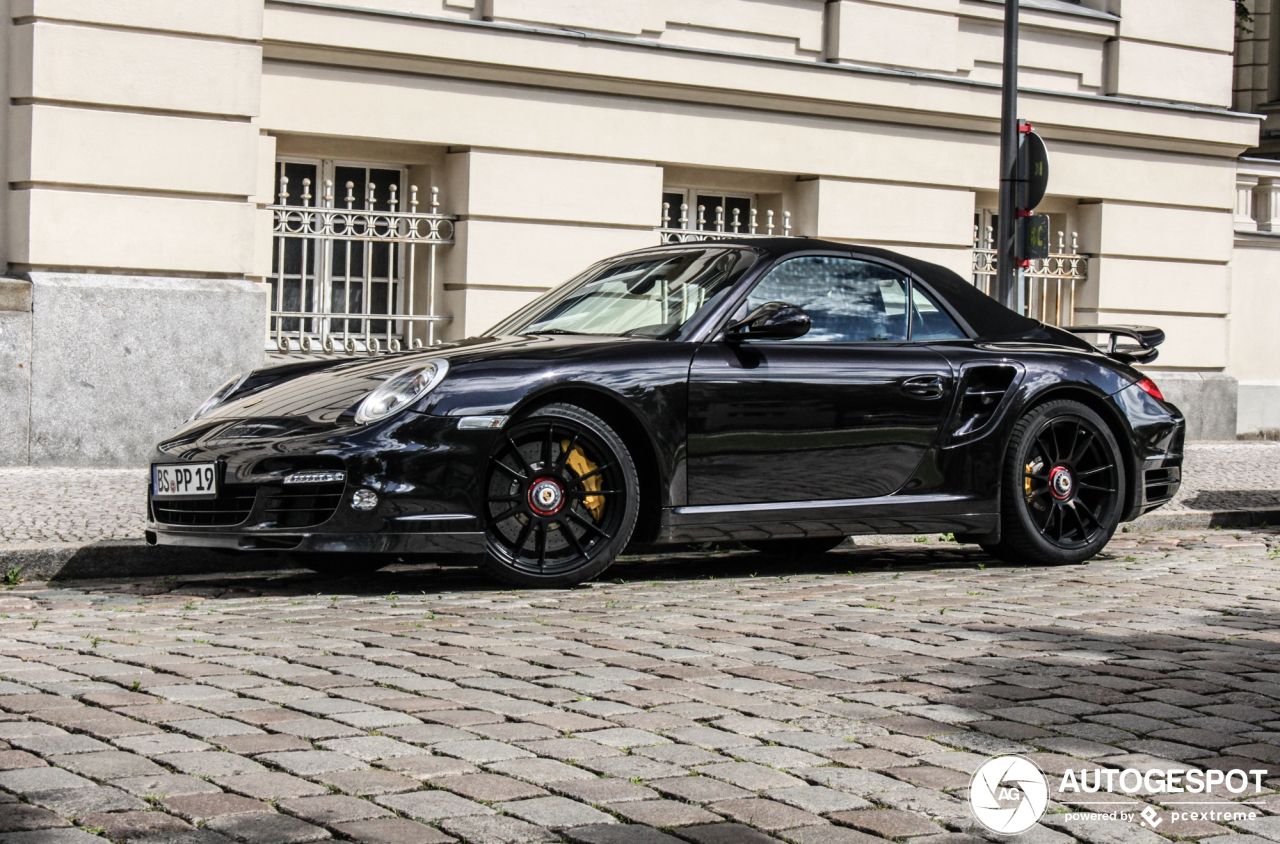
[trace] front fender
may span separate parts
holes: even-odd
[[[428,398],[422,410],[434,417],[496,416],[517,417],[530,408],[556,401],[577,404],[607,420],[633,447],[642,482],[651,482],[662,507],[685,504],[685,468],[688,370],[697,344],[655,341],[558,348],[535,356],[493,358],[454,363],[448,376]]]

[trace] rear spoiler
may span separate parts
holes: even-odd
[[[1076,335],[1088,334],[1109,335],[1104,344],[1098,348],[1110,357],[1125,363],[1151,363],[1159,356],[1156,347],[1165,342],[1165,334],[1161,329],[1149,326],[1121,325],[1079,325],[1061,328],[1063,330]],[[1137,345],[1128,344],[1120,345],[1119,340],[1122,336],[1137,341]]]

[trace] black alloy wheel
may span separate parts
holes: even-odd
[[[831,537],[813,537],[786,539],[779,539],[744,541],[745,546],[760,553],[777,556],[805,557],[822,555],[838,546],[844,541],[845,537],[841,536]]]
[[[1010,440],[1002,490],[1001,543],[983,546],[990,554],[1011,563],[1061,564],[1082,562],[1096,555],[1109,542],[1119,523],[1125,497],[1125,477],[1120,450],[1110,429],[1096,412],[1076,401],[1058,400],[1035,408],[1019,421]]]
[[[485,512],[487,551],[484,567],[489,574],[507,583],[525,587],[576,585],[600,575],[617,557],[629,541],[637,520],[639,489],[635,466],[624,442],[605,421],[580,407],[554,403],[526,415],[500,435],[487,463]]]

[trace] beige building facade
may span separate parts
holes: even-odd
[[[365,355],[474,334],[602,257],[703,231],[795,234],[883,246],[943,264],[982,284],[987,230],[996,206],[1002,3],[988,0],[0,0],[0,84],[10,92],[3,125],[0,311],[0,465],[133,465],[220,383],[244,368],[320,354]],[[1250,33],[1239,29],[1232,0],[1022,0],[1021,112],[1050,143],[1053,176],[1044,206],[1063,242],[1029,285],[1029,309],[1052,322],[1157,324],[1170,335],[1151,376],[1189,413],[1191,437],[1224,438],[1280,426],[1280,225],[1280,175],[1259,132],[1271,94],[1249,88],[1270,18],[1259,9]]]

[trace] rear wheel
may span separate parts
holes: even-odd
[[[488,461],[485,504],[487,553],[483,567],[491,576],[510,584],[527,587],[559,587],[575,585],[597,577],[616,559],[630,539],[637,520],[639,489],[636,470],[626,445],[606,422],[584,409],[566,404],[555,404],[536,410],[515,423],[499,439]]]
[[[1125,478],[1120,449],[1107,424],[1092,410],[1076,401],[1060,400],[1037,407],[1021,419],[1013,431],[1006,459],[1001,498],[1001,542],[983,549],[1006,562],[1056,565],[1082,562],[1098,554],[1110,540],[1119,523],[1125,494]]]
[[[822,537],[745,541],[744,545],[753,550],[769,555],[792,556],[815,556],[823,554],[833,549],[842,543],[846,537]]]

